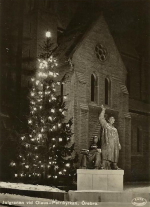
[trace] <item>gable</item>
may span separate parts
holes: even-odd
[[[82,40],[78,45],[73,55],[73,62],[75,62],[78,69],[81,70],[84,68],[88,68],[91,70],[99,70],[103,73],[107,75],[111,75],[119,78],[120,79],[121,77],[124,82],[125,80],[126,70],[118,50],[116,46],[113,38],[110,32],[106,22],[103,16],[101,15],[92,27],[84,34],[84,38],[82,38]],[[98,59],[95,48],[98,44],[102,46],[104,51],[102,52],[107,53],[106,58],[104,58],[104,61],[100,59]]]

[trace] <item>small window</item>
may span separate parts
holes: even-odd
[[[93,102],[97,102],[97,91],[98,93],[97,88],[97,76],[94,74],[92,74],[91,77],[91,101]]]
[[[105,78],[105,104],[108,105],[110,104],[110,97],[111,87],[109,78]]]

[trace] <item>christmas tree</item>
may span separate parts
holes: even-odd
[[[31,78],[32,86],[29,98],[30,100],[30,114],[28,120],[29,129],[28,133],[23,136],[21,136],[19,145],[20,145],[18,156],[16,160],[11,162],[11,166],[13,167],[13,172],[16,179],[23,180],[28,182],[33,181],[37,183],[44,183],[42,182],[57,184],[66,180],[72,182],[74,177],[75,173],[74,163],[77,158],[74,149],[74,145],[71,141],[72,131],[71,133],[72,118],[66,124],[64,121],[66,109],[65,104],[62,100],[61,96],[58,92],[62,82],[58,80],[59,72],[58,74],[57,67],[58,66],[57,59],[53,55],[52,44],[49,37],[41,48],[42,51],[38,59],[38,66],[35,77]],[[63,95],[63,100],[67,99],[67,95]]]

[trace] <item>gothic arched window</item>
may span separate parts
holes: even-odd
[[[97,76],[94,74],[92,74],[91,77],[91,101],[96,102],[97,102],[97,91],[98,93],[97,89],[98,83]]]
[[[109,79],[110,78],[105,78],[105,104],[108,105],[110,104],[110,100],[111,90],[111,83]]]

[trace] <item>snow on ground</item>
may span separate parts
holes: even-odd
[[[16,183],[4,182],[0,182],[0,188],[7,188],[14,189],[25,190],[36,191],[40,191],[55,192],[66,192],[55,187],[46,186],[42,185],[34,185],[30,184]]]

